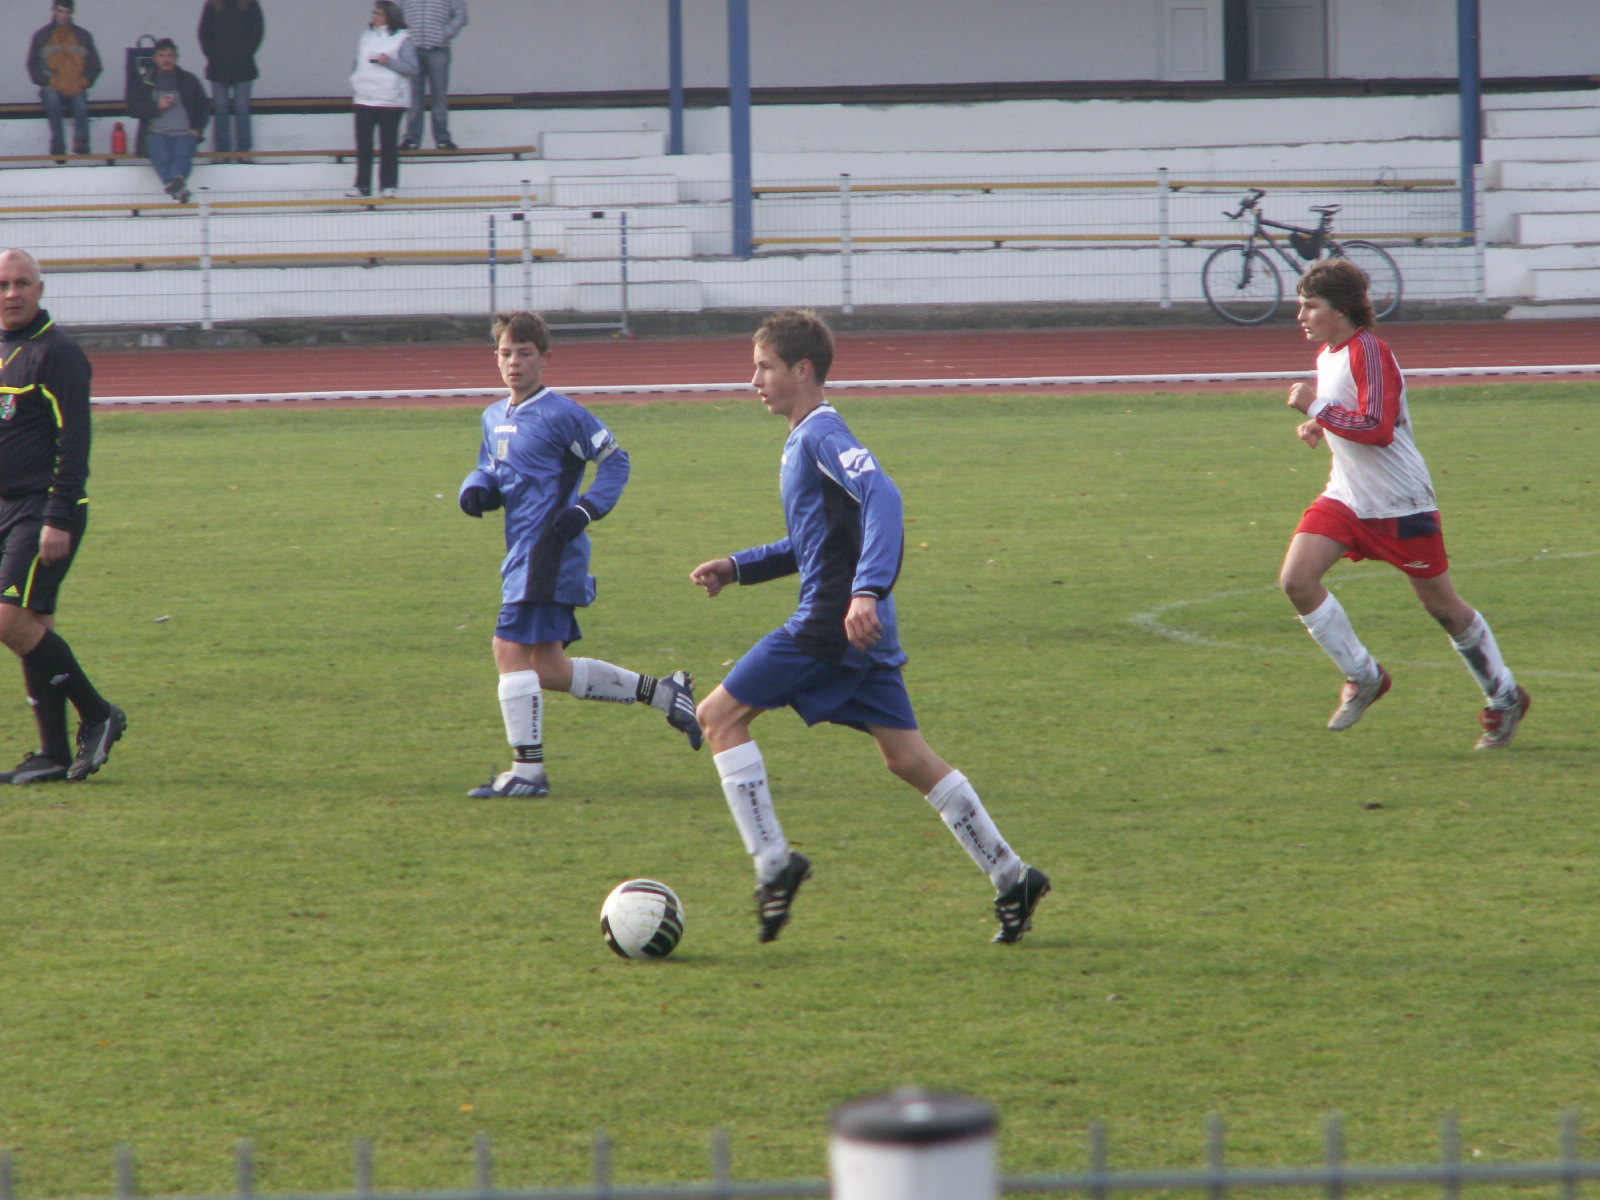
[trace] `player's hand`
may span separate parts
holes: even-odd
[[[463,489],[459,497],[459,503],[462,510],[466,515],[476,518],[481,518],[484,512],[500,508],[504,502],[497,490],[481,486],[474,486]]]
[[[46,525],[41,528],[39,547],[39,560],[45,565],[49,565],[68,557],[72,548],[72,534],[67,531]]]
[[[562,541],[569,541],[582,534],[592,520],[592,513],[579,503],[570,507],[559,514],[551,524],[551,534]]]
[[[1315,420],[1309,420],[1300,424],[1297,429],[1297,436],[1312,449],[1320,445],[1324,438],[1325,432],[1322,426]]]
[[[869,595],[858,595],[853,597],[845,618],[845,629],[849,642],[859,649],[868,649],[882,638],[883,628],[877,614],[878,599]]]
[[[1316,392],[1315,387],[1311,382],[1301,380],[1292,384],[1286,405],[1303,413],[1308,412],[1311,405],[1316,400]]]
[[[725,586],[734,582],[736,578],[736,570],[732,559],[726,557],[702,563],[691,572],[690,578],[693,583],[706,589],[708,598],[717,596]]]

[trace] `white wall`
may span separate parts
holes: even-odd
[[[757,86],[1147,79],[1175,75],[1166,41],[1169,0],[751,0],[753,83]],[[468,0],[471,23],[456,43],[451,89],[461,94],[665,88],[667,81],[667,0]],[[1332,74],[1354,78],[1455,75],[1455,0],[1328,0]],[[355,41],[370,12],[370,0],[261,0],[268,30],[257,94],[262,97],[344,97]],[[1562,75],[1600,72],[1600,3],[1595,0],[1481,0],[1485,75]],[[96,38],[108,68],[94,99],[116,99],[124,88],[123,51],[143,33],[176,38],[185,67],[204,74],[196,34],[202,0],[79,0],[79,20]],[[685,0],[685,83],[692,88],[726,85],[726,0]],[[13,69],[0,73],[0,102],[29,102],[37,96],[21,67],[29,36],[49,19],[49,0],[0,0],[0,41]],[[1220,23],[1221,4],[1206,6]]]

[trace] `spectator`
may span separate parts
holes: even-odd
[[[33,37],[27,60],[28,74],[39,87],[49,126],[51,155],[60,156],[66,153],[64,122],[66,111],[70,109],[74,127],[72,153],[80,155],[89,153],[89,121],[88,92],[101,74],[102,66],[92,35],[74,22],[76,0],[53,0],[51,22],[37,31]]]
[[[251,120],[252,85],[259,75],[254,57],[264,37],[264,19],[258,0],[205,0],[198,31],[199,42],[207,60],[206,77],[211,82],[215,119],[215,146],[220,162],[244,162],[253,147]]]
[[[369,27],[362,33],[351,78],[357,158],[354,186],[345,194],[353,198],[370,195],[374,131],[379,136],[379,185],[385,198],[394,198],[398,184],[400,123],[412,95],[419,64],[406,22],[399,6],[391,0],[378,0],[372,11]]]
[[[422,139],[425,92],[431,102],[431,127],[436,146],[441,150],[454,151],[457,147],[450,137],[448,126],[449,69],[451,60],[450,42],[468,23],[466,0],[401,0],[402,13],[413,32],[420,70],[410,105],[406,137],[401,149],[418,150]]]
[[[162,38],[154,44],[152,66],[129,80],[126,101],[131,116],[141,120],[137,136],[138,153],[147,155],[167,191],[178,203],[188,203],[190,196],[187,184],[195,151],[202,139],[210,114],[209,102],[199,78],[177,66],[179,54],[172,38]]]

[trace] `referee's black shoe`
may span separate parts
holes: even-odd
[[[800,852],[792,851],[776,879],[759,885],[755,891],[757,912],[760,923],[759,940],[763,943],[775,940],[790,917],[790,906],[802,883],[812,876],[810,860]]]
[[[1031,927],[1032,915],[1038,904],[1051,889],[1049,878],[1035,867],[1025,867],[1022,878],[1010,889],[996,898],[994,906],[1000,926],[992,941],[996,943],[1016,943]]]
[[[112,747],[124,734],[128,722],[124,710],[111,703],[103,719],[81,723],[78,734],[77,754],[65,773],[68,780],[83,780],[100,769],[108,759]]]
[[[24,758],[18,766],[10,771],[0,772],[0,783],[23,785],[64,780],[68,778],[68,766],[37,752],[32,752]]]

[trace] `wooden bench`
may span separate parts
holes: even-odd
[[[1134,180],[1093,180],[917,181],[850,184],[851,193],[900,192],[969,192],[990,193],[1017,190],[1060,191],[1083,191],[1157,188],[1160,181],[1150,178]],[[1380,180],[1364,179],[1288,180],[1272,181],[1180,180],[1168,179],[1168,189],[1201,188],[1229,191],[1250,188],[1309,191],[1375,189],[1407,190],[1453,188],[1458,185],[1451,179]],[[826,194],[842,192],[842,183],[759,186],[751,188],[753,196]]]
[[[1148,244],[1161,241],[1163,235],[1153,232],[1045,233],[1018,231],[1003,233],[924,234],[883,234],[853,235],[848,239],[851,245],[958,246],[965,245],[996,249],[1020,243],[1067,243],[1107,245]],[[1335,240],[1422,244],[1436,240],[1463,240],[1473,236],[1459,231],[1361,233],[1343,237]],[[751,238],[753,246],[837,246],[847,240],[837,235],[764,235]],[[1239,243],[1243,238],[1237,234],[1173,234],[1167,235],[1170,241],[1187,247]]]
[[[487,248],[421,249],[381,249],[312,252],[298,251],[264,252],[218,252],[209,256],[213,268],[361,266],[374,267],[388,264],[487,265],[491,259]],[[202,256],[192,253],[53,258],[46,255],[40,255],[40,265],[54,271],[139,271],[151,269],[193,270],[201,268]],[[561,257],[561,252],[552,248],[534,248],[528,252],[532,257],[544,259]],[[497,254],[495,262],[510,265],[521,259],[521,249]]]
[[[480,196],[451,196],[343,197],[261,200],[208,200],[212,210],[270,212],[316,209],[339,211],[366,209],[495,207],[520,206],[524,197],[515,193]],[[0,206],[0,216],[61,216],[75,214],[127,213],[135,215],[148,210],[164,211],[197,209],[200,205],[193,199],[185,206],[165,197],[153,197],[146,201],[95,201],[76,203]]]
[[[341,163],[356,158],[355,148],[275,150],[254,150],[247,153],[202,150],[195,153],[195,161],[209,161],[222,158],[235,159],[243,158],[255,162],[326,160]],[[145,156],[132,153],[117,154],[109,152],[101,153],[53,155],[49,154],[0,156],[0,166],[69,165],[87,166],[98,165],[141,164],[149,162]],[[401,157],[409,159],[462,159],[508,157],[517,161],[538,156],[538,147],[533,145],[489,147],[464,147],[451,151],[435,149],[401,150]]]

